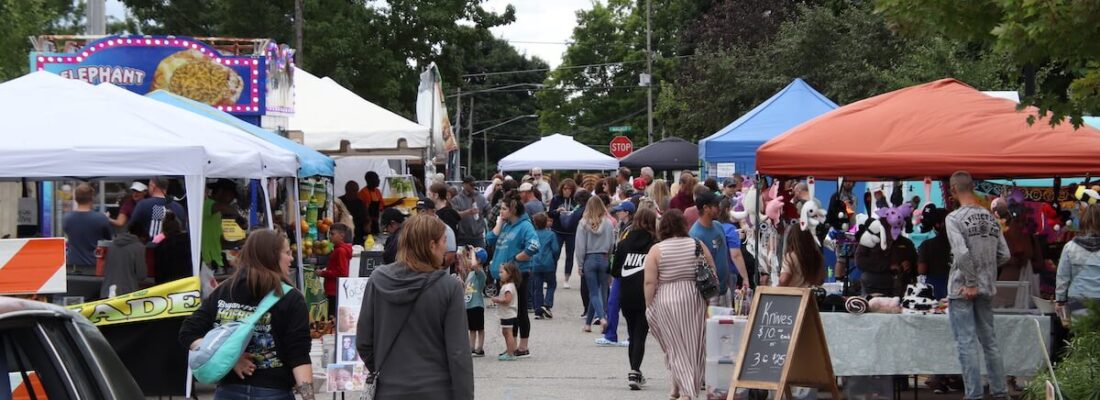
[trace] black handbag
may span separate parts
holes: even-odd
[[[696,258],[695,279],[696,286],[700,294],[704,300],[708,300],[719,295],[719,282],[714,268],[708,264],[702,250],[702,246],[700,242],[696,240],[696,245],[695,254]]]

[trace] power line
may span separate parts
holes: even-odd
[[[574,43],[569,41],[560,42],[550,41],[534,41],[512,40],[507,40],[508,43],[531,44],[535,44],[558,45],[570,45]]]
[[[551,68],[538,68],[540,69],[488,72],[483,73],[467,74],[461,75],[462,78],[473,77],[496,76],[500,75],[515,74],[535,72],[544,72],[554,70]],[[643,63],[647,60],[623,60],[625,61],[569,66],[560,66],[556,69],[573,69],[628,64]],[[680,59],[693,57],[696,55],[682,55],[678,56],[668,57],[674,59]]]

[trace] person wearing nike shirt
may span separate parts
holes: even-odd
[[[637,210],[633,218],[633,223],[623,239],[617,244],[611,269],[611,275],[620,280],[619,305],[627,324],[630,339],[628,349],[630,368],[628,375],[628,385],[631,390],[640,390],[646,381],[640,370],[645,351],[645,346],[649,328],[646,318],[646,305],[644,291],[644,264],[646,256],[656,241],[656,212],[651,208],[644,207]]]

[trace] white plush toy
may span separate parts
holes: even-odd
[[[821,243],[816,234],[816,227],[825,221],[825,211],[820,208],[816,201],[810,200],[803,204],[800,214],[800,228],[804,231],[809,231],[812,235],[816,243],[821,247]]]
[[[859,238],[860,245],[870,248],[879,245],[883,250],[887,250],[887,232],[880,219],[879,218],[875,218]],[[859,225],[863,225],[869,217],[863,214],[859,214],[856,219]]]

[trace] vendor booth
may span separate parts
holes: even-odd
[[[1033,107],[1022,112],[1010,101],[988,96],[955,79],[946,79],[895,91],[850,104],[793,129],[761,146],[757,154],[758,171],[765,175],[796,176],[811,174],[819,178],[849,177],[870,180],[933,177],[946,177],[958,170],[967,170],[977,178],[1061,177],[1096,176],[1100,171],[1100,130],[1086,126],[1076,129],[1066,121],[1052,128],[1046,120],[1038,118]],[[1028,117],[1037,118],[1034,124],[1028,124]]]
[[[306,146],[328,154],[355,152],[374,154],[384,150],[393,151],[392,155],[404,154],[421,157],[429,141],[427,128],[367,101],[328,78],[319,78],[301,69],[296,69],[296,108],[294,116],[289,118],[287,131],[301,131]]]
[[[498,163],[498,168],[502,171],[528,170],[536,167],[545,170],[613,170],[619,167],[619,160],[576,141],[570,136],[559,134],[552,134],[524,147],[501,159]]]
[[[696,144],[678,137],[668,137],[637,150],[619,160],[620,165],[632,168],[650,167],[657,171],[692,170],[699,167],[699,148]]]
[[[845,106],[806,122],[767,142],[757,151],[757,168],[762,176],[798,177],[813,176],[819,179],[843,178],[864,181],[895,181],[924,178],[928,188],[959,170],[966,170],[979,180],[978,191],[1025,209],[1037,210],[1037,218],[1058,218],[1056,210],[1046,213],[1044,208],[1066,198],[1068,190],[1059,179],[1100,174],[1100,131],[1090,127],[1075,128],[1067,122],[1053,127],[1031,107],[1018,112],[1015,102],[990,96],[951,78],[890,92]],[[875,298],[868,304],[853,293],[839,308],[849,313],[823,314],[823,322],[836,375],[958,374],[958,363],[945,315],[949,307],[922,279],[908,285],[900,302],[891,298]],[[1028,258],[1019,265],[1002,265],[993,306],[998,313],[996,323],[1008,374],[1032,377],[1050,349],[1052,332],[1061,329],[1049,307],[1037,306],[1041,298],[1028,295],[1037,289],[1026,281],[1033,275],[1031,265],[1043,265]],[[1057,261],[1058,242],[1068,235],[1047,223],[1048,231],[1021,231],[1023,240],[1015,242],[1034,251],[1036,258]],[[887,199],[881,228],[884,242],[891,228],[904,236],[909,207]],[[1012,179],[1024,177],[1056,177],[1049,192],[1016,188]],[[1019,268],[1019,280],[1005,281],[1004,274],[1010,267]],[[827,292],[840,292],[839,284],[825,284]],[[878,247],[857,240],[852,246]],[[875,227],[864,224],[857,235]],[[1056,222],[1066,232],[1070,223]],[[1018,218],[1016,212],[998,218]],[[1009,240],[1011,252],[1018,254],[1013,242]],[[1009,178],[995,184],[992,178]],[[1006,233],[1017,228],[1006,224]],[[932,350],[926,343],[939,343]],[[1046,220],[1041,220],[1035,226],[1042,227]]]

